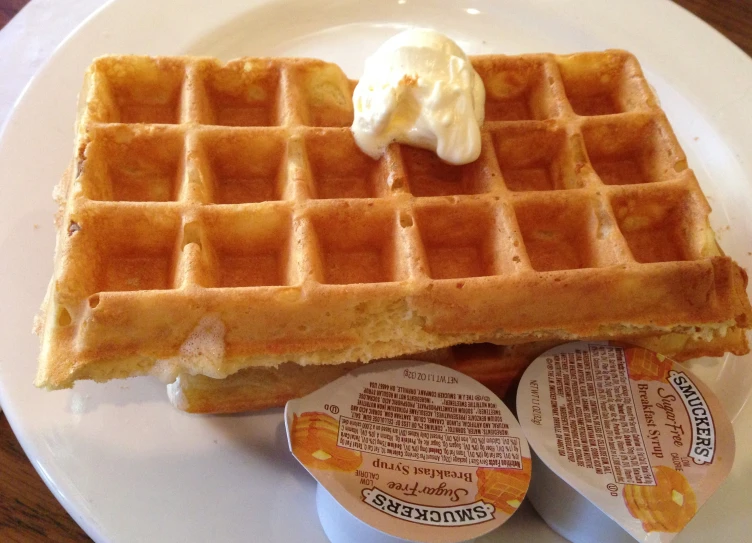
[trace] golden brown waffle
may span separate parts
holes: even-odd
[[[175,407],[193,413],[231,413],[285,406],[286,401],[304,396],[339,378],[360,365],[353,363],[331,365],[305,366],[289,362],[274,368],[253,367],[242,370],[224,379],[214,379],[201,375],[180,375],[176,381],[168,386],[169,397]],[[446,365],[475,379],[502,397],[534,358],[553,345],[547,342],[510,346],[498,346],[490,344],[463,345],[410,355],[403,358]]]
[[[193,413],[231,413],[264,409],[284,406],[288,400],[305,396],[344,375],[360,365],[355,363],[302,366],[290,361],[275,368],[267,367],[247,368],[223,379],[216,379],[200,375],[181,374],[168,388],[169,399],[176,408]],[[502,398],[520,378],[530,363],[543,352],[561,343],[561,341],[543,341],[507,346],[484,344],[461,345],[400,357],[406,359],[431,362],[448,366],[477,380]],[[700,341],[678,334],[666,334],[661,336],[630,339],[631,343],[668,355],[678,362],[700,356],[719,356],[729,348],[728,338],[715,338],[710,341]]]
[[[600,53],[475,57],[472,62],[486,84],[487,104],[480,159],[466,167],[448,166],[426,151],[392,144],[383,158],[374,162],[359,151],[351,134],[353,85],[336,65],[305,59],[242,59],[224,65],[207,58],[104,57],[95,61],[85,76],[72,169],[58,191],[62,207],[54,275],[44,306],[43,341],[37,384],[49,388],[69,387],[76,379],[107,379],[156,372],[171,380],[181,372],[221,378],[247,367],[364,361],[482,340],[500,344],[586,337],[619,337],[677,331],[711,339],[732,330],[734,353],[748,351],[743,332],[751,320],[745,273],[719,250],[707,221],[709,206],[634,57],[622,51]]]

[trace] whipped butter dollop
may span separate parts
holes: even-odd
[[[452,164],[466,164],[479,158],[481,144],[480,127],[484,118],[485,90],[482,81],[462,49],[448,37],[430,29],[412,29],[401,33],[388,40],[366,61],[363,75],[354,91],[354,118],[352,129],[356,142],[363,152],[374,158],[380,157],[391,142],[398,142],[435,151],[442,160]]]

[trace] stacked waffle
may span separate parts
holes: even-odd
[[[393,144],[378,162],[360,152],[351,135],[353,85],[336,65],[305,59],[241,59],[224,65],[213,59],[116,56],[97,59],[87,72],[78,119],[74,160],[57,193],[61,205],[54,273],[37,327],[43,339],[36,385],[52,389],[69,387],[79,378],[98,381],[154,373],[170,381],[174,404],[193,411],[228,411],[274,405],[337,377],[354,363],[435,350],[430,357],[498,383],[500,372],[510,376],[545,347],[575,338],[639,339],[678,357],[748,352],[744,330],[751,324],[746,273],[719,249],[708,223],[709,206],[635,59],[626,52],[610,51],[569,55],[484,56],[471,59],[486,86],[487,98],[481,157],[467,166],[449,166],[427,151]],[[481,347],[445,349],[452,345],[486,343],[518,347]]]

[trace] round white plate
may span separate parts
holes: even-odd
[[[53,238],[51,190],[67,164],[72,148],[76,95],[90,59],[105,53],[202,54],[229,58],[244,55],[304,55],[339,62],[351,76],[358,77],[364,57],[390,35],[409,25],[429,26],[453,36],[469,53],[569,52],[616,47],[632,50],[640,59],[713,206],[713,221],[725,250],[746,268],[752,264],[749,241],[752,237],[752,122],[752,60],[706,25],[666,0],[574,0],[501,1],[390,0],[369,3],[340,0],[249,0],[158,2],[151,0],[115,0],[89,19],[65,42],[33,80],[0,136],[0,162],[3,172],[0,205],[0,307],[4,313],[0,336],[0,398],[13,428],[38,471],[69,512],[97,542],[202,541],[326,542],[315,513],[314,482],[287,451],[280,409],[253,415],[213,417],[187,415],[170,408],[163,385],[146,377],[105,384],[79,383],[73,390],[48,393],[33,388],[38,342],[29,332],[52,270]],[[752,407],[744,405],[752,387],[752,356],[693,362],[693,368],[718,392],[735,421],[739,453],[731,477],[676,541],[742,541],[752,532],[752,516],[744,510],[752,477]],[[487,541],[560,541],[527,505]]]

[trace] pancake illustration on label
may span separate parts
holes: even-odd
[[[627,361],[627,368],[630,379],[637,381],[641,380],[648,381],[666,381],[668,374],[672,367],[672,360],[660,354],[638,347],[629,347],[625,349],[625,357]]]
[[[306,412],[299,416],[294,414],[293,428],[291,436],[292,450],[301,463],[310,468],[337,470],[347,472],[355,471],[362,464],[362,457],[359,452],[343,448],[337,446],[339,424],[336,419],[324,413],[312,412]]]
[[[657,466],[654,470],[656,486],[625,485],[623,489],[624,500],[631,514],[642,522],[643,529],[647,532],[678,532],[682,530],[695,514],[697,510],[697,501],[693,490],[686,478],[679,472],[670,467],[662,466]]]
[[[526,493],[530,482],[531,474],[531,459],[523,457],[521,469],[517,471],[488,468],[478,468],[476,473],[478,478],[478,492],[476,499],[492,503],[496,509],[511,515],[519,508]]]

